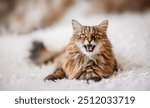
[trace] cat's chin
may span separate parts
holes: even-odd
[[[79,48],[80,51],[84,55],[88,57],[91,57],[95,55],[99,52],[99,47],[95,45],[91,45],[92,44],[84,45],[80,43],[76,43],[77,47]],[[89,45],[89,46],[88,46]]]
[[[92,51],[91,49],[87,49],[84,47],[81,51],[82,53],[88,57],[91,57],[95,55],[96,53],[95,47],[94,45]]]
[[[83,54],[90,58],[94,56],[96,54],[93,52],[86,52]]]

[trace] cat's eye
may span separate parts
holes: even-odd
[[[100,37],[98,34],[94,34],[93,37],[96,39]]]
[[[85,38],[87,36],[85,34],[81,34],[80,36],[81,38]]]

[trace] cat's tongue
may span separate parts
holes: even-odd
[[[93,45],[86,45],[86,51],[89,52],[93,52],[95,46]]]

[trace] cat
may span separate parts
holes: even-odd
[[[103,22],[96,26],[86,26],[82,25],[77,21],[73,19],[72,22],[73,31],[73,35],[71,39],[69,44],[61,51],[56,53],[53,53],[47,50],[43,43],[39,42],[34,42],[34,45],[31,51],[31,53],[30,57],[35,63],[39,65],[43,63],[48,63],[46,62],[53,61],[56,65],[56,69],[54,73],[50,74],[43,79],[45,80],[50,80],[54,81],[58,79],[62,79],[64,78],[71,79],[86,80],[90,80],[99,81],[103,78],[107,78],[114,74],[114,72],[117,72],[118,66],[117,68],[117,63],[115,57],[112,47],[111,43],[107,37],[108,20],[103,21]]]

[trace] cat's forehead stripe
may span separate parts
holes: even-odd
[[[92,34],[96,32],[95,28],[92,26],[84,26],[83,32],[86,34]]]

